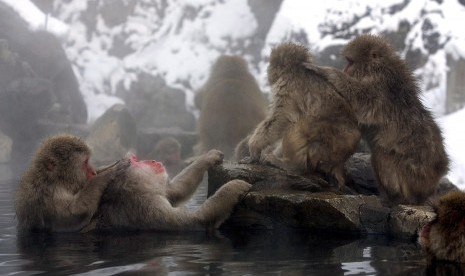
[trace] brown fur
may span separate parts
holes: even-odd
[[[363,35],[354,39],[344,48],[343,53],[349,64],[345,69],[345,73],[333,68],[325,68],[307,64],[308,68],[328,79],[351,106],[355,113],[358,121],[362,128],[363,137],[369,145],[372,155],[372,164],[376,173],[381,195],[386,199],[388,204],[423,204],[427,198],[433,194],[441,177],[448,171],[448,158],[445,151],[441,131],[433,119],[431,114],[422,104],[419,98],[419,90],[412,74],[404,62],[383,38],[370,35]]]
[[[250,189],[250,184],[240,180],[233,180],[225,184],[212,196],[205,201],[198,209],[190,211],[181,204],[190,198],[197,188],[208,168],[222,161],[223,154],[216,150],[210,150],[209,152],[201,156],[186,168],[169,183],[166,174],[156,173],[144,167],[131,165],[123,177],[116,179],[103,195],[99,210],[92,223],[85,231],[94,229],[101,230],[201,230],[210,225],[217,227],[227,218],[242,195]]]
[[[424,226],[420,232],[418,241],[422,247],[433,259],[464,263],[465,263],[465,193],[460,191],[454,191],[442,196],[434,205],[436,213],[436,218],[431,222]]]
[[[186,165],[182,159],[181,152],[181,145],[177,139],[173,137],[166,137],[157,142],[152,153],[148,156],[152,159],[158,160],[163,163],[168,173],[169,177],[173,177],[177,175]]]
[[[265,118],[267,102],[265,97],[261,92],[253,76],[249,73],[246,61],[242,58],[238,56],[220,56],[212,68],[209,79],[198,94],[196,101],[198,106],[201,101],[201,107],[198,125],[199,143],[195,148],[197,154],[203,153],[213,148],[223,151],[226,159],[232,158],[235,146],[245,137],[250,133],[259,122]]]
[[[301,174],[320,172],[328,174],[336,179],[341,189],[344,185],[344,163],[356,149],[361,135],[354,117],[343,99],[325,79],[309,71],[303,66],[304,62],[312,63],[312,58],[308,50],[303,46],[290,43],[285,43],[272,50],[268,70],[268,77],[272,90],[273,96],[268,117],[256,128],[248,143],[250,154],[252,160],[260,160],[264,152],[282,138],[282,165]]]
[[[117,166],[93,177],[88,180],[83,166],[90,156],[90,151],[87,145],[79,138],[69,135],[57,135],[44,141],[32,158],[31,164],[21,178],[16,197],[16,212],[18,223],[18,230],[27,232],[34,231],[67,232],[78,231],[88,223],[97,209],[102,194],[108,183],[115,174]]]

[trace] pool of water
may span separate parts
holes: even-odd
[[[149,275],[332,275],[423,275],[436,273],[442,275],[465,275],[465,270],[455,265],[441,264],[433,268],[427,265],[427,260],[425,255],[415,242],[391,240],[384,237],[372,236],[361,238],[347,238],[327,237],[299,231],[225,231],[213,233],[199,232],[159,232],[100,234],[70,234],[38,235],[19,237],[16,233],[13,199],[18,180],[0,178],[0,275]],[[202,185],[189,205],[193,208],[205,199],[207,185]]]

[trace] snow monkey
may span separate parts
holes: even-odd
[[[352,40],[342,51],[347,61],[347,65],[343,71],[334,68],[320,67],[307,63],[309,71],[318,73],[330,82],[341,96],[349,103],[362,129],[363,138],[367,141],[372,153],[371,161],[377,177],[380,193],[386,204],[390,205],[401,204],[423,204],[434,192],[441,178],[448,170],[448,158],[444,148],[442,135],[430,112],[423,105],[420,100],[420,92],[412,73],[408,68],[406,64],[383,38],[372,35],[361,35]]]
[[[16,197],[16,212],[18,223],[18,231],[25,232],[45,231],[50,232],[69,232],[78,231],[88,224],[97,210],[102,194],[110,181],[120,173],[126,165],[118,164],[98,174],[95,171],[89,163],[90,151],[87,145],[80,138],[66,134],[62,134],[46,139],[33,156],[31,163],[21,178]]]
[[[423,249],[434,259],[454,262],[465,263],[465,193],[460,191],[453,191],[443,196],[434,203],[436,218],[421,229],[418,240]]]
[[[251,162],[260,161],[264,153],[282,139],[282,157],[280,166],[303,175],[313,173],[322,173],[329,176],[331,181],[336,181],[340,190],[345,187],[344,171],[344,163],[355,151],[361,137],[355,118],[346,102],[324,78],[306,69],[303,63],[311,63],[313,58],[306,47],[291,43],[284,43],[273,49],[271,53],[268,69],[268,78],[272,92],[272,99],[268,116],[256,128],[248,141]],[[270,161],[269,156],[264,159]]]
[[[249,183],[239,180],[233,180],[225,184],[219,189],[200,206],[196,210],[190,211],[183,206],[183,202],[189,199],[195,191],[209,167],[222,162],[223,153],[217,150],[212,150],[202,155],[180,173],[169,183],[166,171],[162,163],[152,160],[138,161],[135,155],[129,157],[130,166],[125,171],[122,177],[115,179],[108,187],[102,198],[99,209],[91,224],[84,231],[96,229],[105,231],[112,230],[201,230],[209,226],[218,227],[231,213],[235,205],[251,187]]]
[[[254,129],[257,124],[265,118],[266,114],[267,102],[266,97],[262,94],[256,81],[253,76],[249,71],[246,61],[241,56],[229,56],[225,55],[219,57],[211,69],[210,75],[206,83],[196,95],[196,104],[199,105],[200,112],[197,131],[199,136],[199,142],[195,147],[195,153],[198,154],[204,153],[213,148],[224,152],[226,159],[231,159],[233,155],[235,146]]]

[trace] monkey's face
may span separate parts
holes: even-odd
[[[424,226],[420,231],[418,241],[422,248],[437,259],[460,262],[465,262],[465,193],[461,192],[452,192],[440,198],[438,202],[434,206],[436,215],[435,219]]]
[[[163,182],[167,182],[168,176],[165,168],[162,163],[154,160],[138,160],[135,155],[129,156],[130,166],[130,171],[134,177],[141,179],[140,181],[152,180],[158,182],[156,183]]]

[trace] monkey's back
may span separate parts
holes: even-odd
[[[202,107],[199,118],[199,123],[198,127],[199,139],[203,145],[203,151],[214,148],[224,152],[226,158],[230,158],[233,154],[234,148],[247,134],[253,130],[257,124],[265,118],[267,102],[264,96],[252,76],[246,76],[236,79],[228,79],[212,80],[205,86],[204,91]]]

